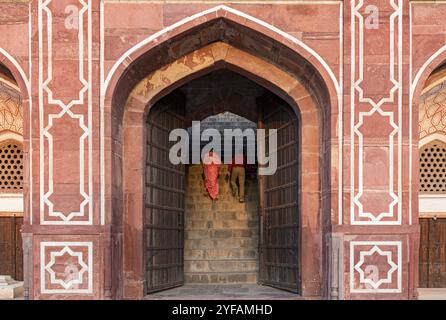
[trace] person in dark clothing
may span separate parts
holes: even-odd
[[[233,196],[238,198],[241,203],[245,202],[245,175],[246,157],[242,154],[235,154],[232,160],[232,163],[228,165],[228,169],[230,174],[230,182]],[[238,186],[236,185],[238,180]]]

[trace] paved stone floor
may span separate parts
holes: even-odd
[[[281,300],[297,300],[302,299],[300,296],[292,293],[265,286],[261,286],[254,284],[215,285],[211,285],[205,284],[201,285],[197,284],[184,285],[184,286],[152,294],[147,296],[146,299],[155,300],[168,300],[172,299],[187,300],[231,300],[229,299],[241,300],[251,299],[258,300],[272,300],[276,299]]]

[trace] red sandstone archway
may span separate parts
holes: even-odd
[[[424,186],[420,180],[420,173],[426,173],[422,168],[429,160],[426,155],[426,148],[443,143],[443,136],[436,134],[428,134],[421,139],[421,133],[424,131],[419,131],[419,127],[420,121],[426,121],[419,117],[424,109],[419,109],[422,103],[422,99],[425,94],[429,95],[431,91],[436,91],[435,87],[441,85],[445,80],[446,45],[436,52],[416,71],[410,94],[410,102],[412,122],[412,155],[413,159],[412,173],[413,185],[416,186],[412,191],[412,198],[413,218],[414,224],[420,225],[420,233],[418,233],[417,246],[413,253],[414,261],[414,266],[415,282],[414,287],[418,289],[417,295],[424,299],[423,295],[430,290],[426,287],[432,288],[432,282],[436,286],[444,286],[444,280],[435,282],[445,274],[438,270],[439,274],[432,273],[432,265],[437,263],[445,257],[441,253],[433,255],[425,254],[433,251],[438,252],[438,246],[440,248],[445,244],[442,240],[444,237],[444,224],[445,220],[441,214],[437,219],[437,214],[430,211],[432,203],[427,205],[430,209],[426,211],[426,194],[431,192],[430,191],[419,187]],[[432,194],[428,194],[429,201],[433,201]],[[431,246],[435,243],[435,247]]]
[[[411,144],[410,158],[412,159],[411,177],[412,181],[418,182],[411,184],[415,186],[418,186],[419,178],[419,161],[420,157],[419,148],[420,136],[419,129],[419,106],[421,102],[421,98],[426,87],[432,84],[431,77],[444,77],[444,71],[436,72],[440,67],[445,64],[446,58],[446,44],[429,57],[422,65],[416,66],[414,70],[409,96],[410,106],[410,119],[412,120],[410,124],[412,134],[410,138]],[[417,237],[415,242],[416,246],[412,253],[413,262],[414,288],[419,288],[420,284],[420,269],[419,264],[420,260],[420,238],[421,234],[420,232],[415,235]],[[419,192],[418,187],[414,187],[411,192],[412,196],[412,212],[410,212],[413,221],[415,225],[419,225]],[[432,82],[439,81],[437,79]]]
[[[429,77],[433,74],[438,67],[445,63],[446,59],[446,45],[445,45],[433,54],[424,64],[419,67],[413,75],[413,81],[411,85],[411,89],[410,96],[412,105],[416,107],[419,103],[419,100],[422,92],[428,82]],[[415,125],[419,123],[415,121]]]
[[[23,133],[21,142],[23,149],[23,211],[23,224],[21,230],[21,235],[23,243],[23,251],[22,261],[23,265],[24,293],[25,297],[28,297],[32,283],[33,275],[32,277],[33,263],[31,241],[31,237],[26,228],[32,224],[32,206],[31,202],[32,194],[32,178],[31,171],[32,163],[31,133],[30,109],[31,103],[30,84],[26,74],[18,62],[7,52],[0,47],[0,65],[7,71],[12,75],[11,82],[16,85],[21,96],[21,104],[23,119]]]
[[[31,133],[30,112],[30,103],[31,97],[29,89],[29,81],[27,78],[25,73],[17,61],[5,51],[0,48],[0,64],[4,66],[13,76],[12,80],[16,82],[19,89],[20,90],[23,113],[23,141],[24,161],[25,165],[24,170],[24,223],[28,224],[32,223],[30,204],[30,184],[33,182],[29,180],[31,178],[30,171],[30,164],[31,158],[30,149]]]
[[[166,44],[175,47],[174,39],[180,38],[186,41],[190,35],[199,33],[200,29],[205,30],[204,36],[200,40],[199,46],[203,46],[214,41],[213,37],[218,36],[212,28],[219,25],[219,22],[223,21],[246,31],[254,32],[258,39],[239,39],[239,42],[247,41],[246,48],[251,47],[257,43],[260,49],[273,50],[278,48],[269,47],[264,40],[272,40],[275,44],[287,49],[289,56],[284,55],[282,60],[283,64],[296,69],[303,73],[308,72],[311,76],[321,77],[331,97],[332,111],[337,110],[341,92],[340,85],[331,69],[321,56],[304,42],[268,23],[238,10],[224,5],[220,5],[196,14],[174,24],[158,32],[143,40],[131,48],[120,57],[111,68],[105,79],[105,84],[104,94],[106,103],[110,104],[122,75],[129,71],[128,66],[139,60],[143,60],[147,53]],[[189,51],[198,44],[192,40],[191,44],[182,47],[183,52],[178,53],[177,58]],[[317,81],[314,79],[313,85],[317,85]],[[141,72],[138,76],[145,76]]]
[[[218,68],[227,68],[239,73],[275,93],[291,105],[301,117],[302,129],[302,236],[303,240],[302,257],[302,294],[307,297],[321,297],[328,293],[328,271],[327,236],[331,229],[330,196],[330,136],[334,130],[330,124],[330,114],[336,106],[335,90],[329,90],[319,72],[303,57],[267,37],[236,25],[226,26],[218,29],[231,30],[243,35],[247,32],[253,42],[265,40],[277,48],[275,55],[258,44],[248,48],[225,35],[215,38],[218,42],[210,45],[200,42],[167,57],[164,53],[190,42],[195,33],[212,32],[212,24],[203,30],[196,29],[151,50],[123,71],[120,80],[116,79],[113,97],[106,98],[105,104],[109,136],[109,144],[106,150],[111,150],[112,154],[106,156],[106,165],[114,177],[109,193],[113,215],[106,218],[113,223],[115,248],[113,255],[117,260],[111,260],[111,253],[107,254],[114,271],[108,271],[110,287],[114,287],[117,297],[138,298],[143,297],[144,269],[142,255],[142,209],[144,198],[143,191],[145,120],[149,109],[162,97],[187,82]],[[212,23],[227,23],[215,19]]]

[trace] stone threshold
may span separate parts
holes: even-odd
[[[303,300],[304,298],[300,295],[274,288],[255,284],[220,284],[216,285],[202,284],[186,284],[183,286],[147,295],[144,299],[149,300]]]

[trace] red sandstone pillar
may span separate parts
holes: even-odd
[[[409,89],[409,1],[404,0],[384,1],[355,1],[344,1],[344,24],[345,30],[344,45],[345,67],[344,126],[344,211],[342,224],[334,226],[334,233],[342,233],[344,257],[343,272],[344,278],[341,296],[346,299],[370,299],[378,298],[405,299],[414,297],[414,276],[417,271],[417,253],[418,223],[412,202],[417,193],[409,182],[411,157],[409,143],[410,131],[408,99]]]
[[[108,233],[100,218],[100,204],[99,131],[100,127],[99,102],[100,77],[99,72],[99,13],[100,1],[90,0],[34,0],[31,5],[31,22],[30,29],[32,36],[31,56],[32,66],[30,78],[33,102],[31,130],[32,162],[32,204],[27,213],[28,219],[23,231],[26,235],[25,269],[29,290],[29,298],[44,299],[79,296],[83,298],[104,298],[110,295],[110,287],[103,288],[103,242],[107,243]]]

